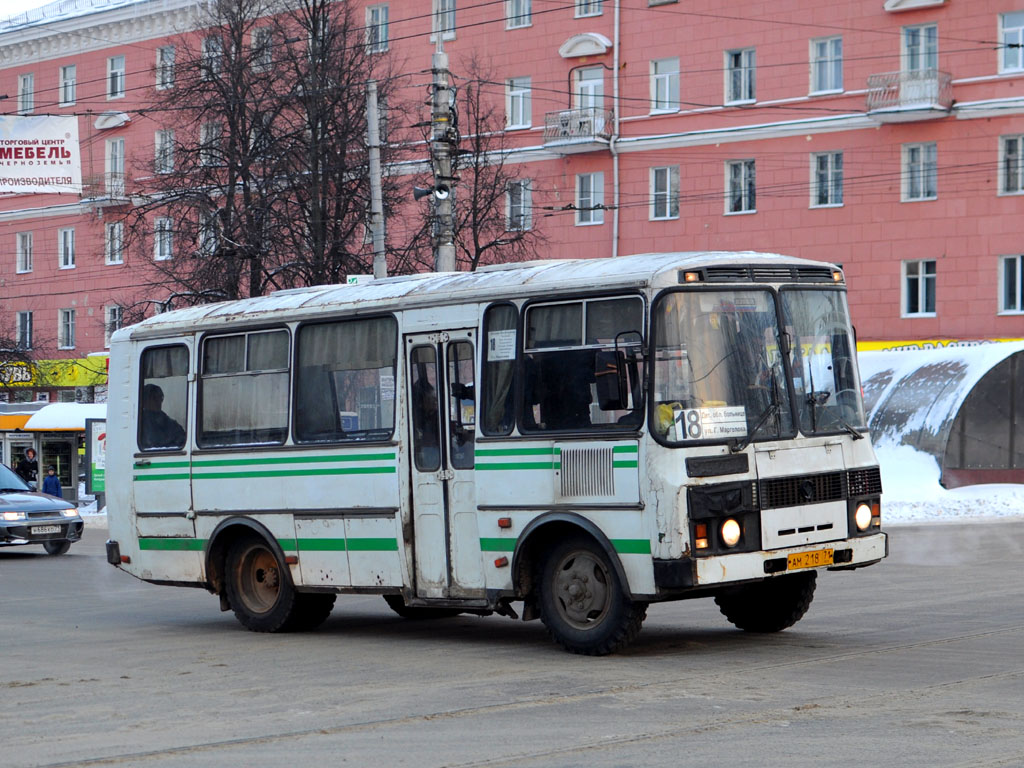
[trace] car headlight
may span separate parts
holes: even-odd
[[[741,528],[739,524],[735,519],[729,518],[722,523],[721,530],[721,538],[723,543],[728,547],[733,547],[738,543],[741,537]]]
[[[26,519],[26,513],[23,511],[3,511],[3,521],[17,521]]]
[[[862,503],[857,506],[855,512],[854,519],[856,526],[859,531],[864,531],[868,529],[871,523],[872,517],[872,511],[870,506],[866,503]]]
[[[71,507],[62,510],[63,516],[68,517],[74,517],[78,516],[77,508]]]

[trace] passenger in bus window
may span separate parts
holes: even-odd
[[[147,384],[143,387],[142,400],[141,425],[140,448],[180,448],[184,446],[185,440],[185,432],[182,426],[163,411],[162,407],[164,396],[162,389],[156,384]]]

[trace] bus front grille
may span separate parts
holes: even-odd
[[[773,509],[840,500],[844,498],[843,472],[832,472],[823,474],[769,479],[760,481],[760,505],[762,509]]]
[[[882,486],[879,466],[858,470],[851,470],[848,474],[849,497],[854,497],[872,495],[880,495],[882,492]]]

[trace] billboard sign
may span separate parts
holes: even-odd
[[[105,459],[106,419],[85,419],[85,455],[87,468],[86,477],[86,493],[90,494],[105,493]]]
[[[82,190],[81,165],[77,116],[11,116],[0,116],[0,194],[80,194]]]

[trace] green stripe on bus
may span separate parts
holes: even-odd
[[[396,538],[381,537],[383,538],[347,538],[347,547],[349,551],[398,551],[398,542]]]
[[[186,480],[190,479],[190,475],[187,473],[175,473],[171,474],[133,475],[133,481],[149,481],[172,480]]]
[[[326,539],[304,538],[297,540],[298,551],[345,551],[347,548],[345,538]]]
[[[611,543],[617,552],[621,554],[651,554],[651,545],[649,539],[612,539]]]
[[[638,462],[634,460],[635,461],[613,461],[613,468],[638,468]]]
[[[202,551],[207,543],[206,539],[184,538],[166,538],[140,537],[138,541],[140,550],[175,551]]]
[[[543,470],[561,469],[560,463],[552,462],[521,462],[499,463],[476,463],[475,470],[526,470],[545,469]]]
[[[394,474],[398,470],[393,466],[377,466],[373,467],[353,467],[314,469],[270,470],[261,471],[257,470],[233,472],[198,472],[193,475],[193,480],[224,479],[259,478],[309,476],[343,475],[358,474]],[[141,479],[152,479],[147,477]]]
[[[196,460],[191,464],[195,467],[234,466],[240,466],[270,464],[296,464],[330,462],[379,461],[396,459],[396,453],[386,453],[382,454],[343,454],[324,456],[300,456],[234,459]]]
[[[638,445],[617,445],[613,447],[613,453],[638,453]]]
[[[516,540],[511,538],[489,538],[481,537],[480,542],[481,550],[485,552],[513,552],[516,544]]]
[[[474,452],[477,457],[486,456],[515,456],[538,455],[553,455],[555,451],[552,447],[542,448],[526,448],[504,449],[478,449]]]

